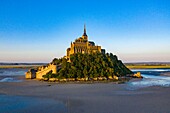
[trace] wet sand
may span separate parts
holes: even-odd
[[[170,87],[151,87],[135,90],[128,90],[127,84],[104,83],[86,84],[61,84],[51,83],[34,80],[25,80],[22,76],[19,78],[23,82],[4,82],[0,83],[0,96],[6,96],[11,98],[15,98],[18,105],[15,109],[11,107],[11,108],[5,111],[10,112],[16,112],[20,113],[23,112],[27,113],[31,112],[35,112],[48,113],[46,112],[55,113],[128,113],[126,112],[133,113],[166,113],[170,112]],[[4,104],[1,100],[0,104],[4,109],[8,108],[8,103]],[[22,103],[28,103],[23,107]]]

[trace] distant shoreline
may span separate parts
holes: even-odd
[[[137,63],[125,63],[126,67],[130,69],[166,69],[170,68],[170,62],[139,62]]]
[[[130,69],[166,69],[170,68],[170,62],[139,62],[137,63],[125,63],[125,66]],[[0,62],[0,69],[3,68],[21,68],[25,69],[36,68],[40,66],[47,65],[47,63],[8,63]]]
[[[0,65],[0,69],[3,68],[21,68],[25,69],[36,68],[40,66],[43,66],[41,65]]]
[[[170,65],[126,65],[127,68],[132,69],[169,69],[170,67]]]
[[[127,68],[132,69],[166,69],[170,68],[170,65],[126,65]],[[36,68],[40,66],[44,66],[42,65],[0,65],[0,69],[3,68],[21,68],[25,69]]]

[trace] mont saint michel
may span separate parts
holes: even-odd
[[[40,80],[59,81],[88,81],[94,80],[92,81],[101,80],[120,80],[123,76],[123,78],[127,76],[133,76],[133,72],[128,69],[120,60],[118,60],[117,56],[112,54],[113,53],[105,53],[105,49],[104,49],[100,46],[95,45],[95,42],[91,41],[88,40],[88,36],[86,32],[86,27],[84,24],[84,31],[82,36],[78,38],[73,42],[71,42],[70,46],[66,51],[66,56],[63,56],[65,57],[59,59],[55,58],[52,62],[45,66],[38,67],[37,69],[31,69],[26,73],[26,77],[27,79],[31,79],[35,78]],[[140,73],[138,76],[140,77]]]
[[[0,0],[0,113],[170,113],[170,31],[170,0]]]

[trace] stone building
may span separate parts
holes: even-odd
[[[82,54],[87,53],[100,52],[105,53],[105,49],[101,49],[101,46],[96,46],[94,42],[92,41],[88,41],[88,37],[86,33],[86,27],[84,24],[84,32],[82,36],[83,37],[80,37],[73,42],[71,42],[71,44],[70,48],[67,49],[66,53],[66,57],[69,61],[70,57],[70,55],[77,53],[84,53]]]

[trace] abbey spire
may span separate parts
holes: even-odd
[[[83,39],[88,40],[88,37],[86,33],[86,25],[84,23],[84,32],[82,36]]]
[[[84,31],[83,36],[87,36],[86,31],[86,25],[84,23]]]

